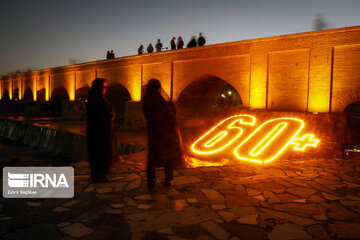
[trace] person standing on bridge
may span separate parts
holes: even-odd
[[[149,53],[153,53],[154,49],[151,43],[150,43],[148,47],[147,48],[147,52]]]
[[[196,42],[196,37],[194,36],[192,36],[191,41],[187,44],[187,48],[194,47],[196,47],[197,43]]]
[[[86,105],[87,119],[87,127],[86,131],[87,135],[87,150],[91,173],[91,178],[93,182],[108,182],[107,176],[109,173],[110,166],[113,161],[113,155],[115,139],[113,132],[113,121],[115,116],[113,108],[111,106],[105,98],[105,94],[107,89],[107,83],[106,79],[100,78],[96,78],[93,82],[89,92],[88,101]]]
[[[181,36],[178,37],[177,49],[182,49],[184,45],[184,43]]]
[[[145,95],[142,101],[142,109],[147,121],[148,137],[148,150],[147,173],[147,182],[149,190],[153,190],[156,180],[156,168],[161,167],[165,167],[165,186],[170,187],[173,180],[173,169],[184,166],[181,144],[181,138],[176,120],[176,115],[173,103],[165,100],[161,93],[162,91],[160,82],[156,79],[151,79],[147,85]]]
[[[198,44],[198,46],[204,46],[206,42],[205,38],[202,36],[202,33],[199,33]]]
[[[162,51],[162,44],[159,38],[158,41],[155,47],[156,47],[156,51],[158,52]]]
[[[143,45],[139,45],[141,46],[138,48],[138,55],[142,55],[144,53],[144,49]]]
[[[114,59],[115,58],[115,54],[113,50],[111,50],[109,55],[109,59]]]
[[[176,43],[175,42],[176,38],[174,37],[173,37],[170,43],[171,49],[171,50],[175,50],[176,48]]]

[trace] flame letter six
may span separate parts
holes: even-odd
[[[245,138],[242,137],[244,130],[243,126],[251,126],[255,124],[255,117],[248,115],[236,115],[226,119],[222,121],[209,131],[198,139],[191,147],[193,152],[205,155],[218,153],[226,148],[236,140],[239,140],[240,137]]]

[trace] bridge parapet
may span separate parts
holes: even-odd
[[[32,91],[33,101],[49,101],[55,89],[64,88],[67,92],[70,101],[78,99],[77,90],[88,87],[95,77],[103,77],[108,79],[110,85],[119,84],[126,88],[132,101],[140,102],[145,85],[149,79],[156,78],[160,80],[165,91],[176,102],[181,94],[191,83],[207,76],[211,76],[221,79],[232,86],[240,95],[243,106],[247,108],[309,112],[341,112],[349,102],[340,102],[345,94],[360,88],[360,26],[353,27],[265,38],[212,45],[188,49],[168,51],[92,62],[10,75],[0,77],[0,95],[1,99],[15,100],[24,98],[25,91]],[[352,101],[360,101],[360,99],[351,97]]]

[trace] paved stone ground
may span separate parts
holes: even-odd
[[[168,189],[163,186],[163,172],[159,171],[158,181],[155,192],[151,193],[147,190],[144,170],[144,162],[146,158],[146,151],[131,155],[120,156],[112,171],[110,183],[90,183],[87,164],[82,162],[74,164],[76,174],[75,179],[76,191],[74,199],[0,199],[0,236],[4,239],[61,239],[65,240],[76,239],[128,239],[131,231],[131,239],[178,240],[184,239],[199,240],[209,240],[268,239],[272,240],[293,239],[360,239],[360,157],[340,159],[287,160],[275,161],[267,165],[241,164],[235,166],[207,167],[188,169],[181,169],[175,172],[174,186]],[[42,165],[50,159],[58,165],[70,165],[67,161],[50,154],[38,152],[23,146],[19,147],[7,142],[0,144],[0,158],[2,166],[23,165]]]

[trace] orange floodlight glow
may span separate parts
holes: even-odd
[[[315,139],[313,134],[306,134],[302,137],[297,137],[306,124],[302,120],[295,118],[276,118],[267,121],[250,134],[245,131],[250,129],[250,127],[255,125],[255,117],[248,115],[235,115],[222,121],[198,139],[194,143],[191,147],[192,151],[196,154],[210,156],[216,154],[216,158],[220,154],[227,155],[230,151],[234,154],[237,160],[249,161],[262,164],[270,162],[280,156],[286,149],[290,145],[295,145],[294,150],[299,151],[303,151],[309,146],[316,147],[319,141],[318,139]],[[203,160],[194,160],[192,165],[212,166],[222,164],[218,162]]]
[[[304,138],[293,138],[290,144],[296,144],[296,147],[295,145],[294,150],[299,151],[303,151],[309,146],[316,147],[319,140],[317,139],[313,139],[314,137],[314,135],[310,134],[306,134],[302,137]]]
[[[190,159],[190,164],[189,166],[194,168],[195,167],[202,167],[217,166],[221,166],[225,165],[229,163],[229,159],[221,159],[215,162],[204,160],[193,158]]]
[[[202,136],[196,141],[195,141],[191,147],[192,151],[198,154],[205,155],[213,154],[218,153],[225,149],[236,140],[239,140],[240,136],[242,135],[244,131],[243,127],[248,126],[253,126],[255,123],[255,117],[248,115],[236,115],[228,118],[222,121]]]

